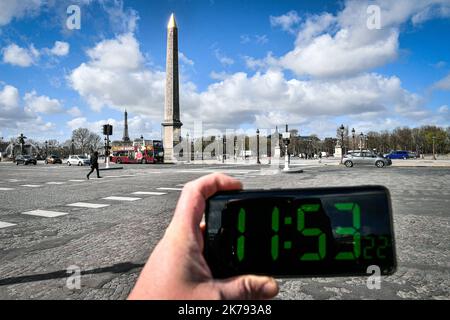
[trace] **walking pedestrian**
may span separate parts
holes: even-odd
[[[98,153],[96,150],[91,157],[90,162],[91,160],[91,170],[87,175],[87,176],[88,181],[90,176],[96,169],[97,177],[98,178],[102,178],[99,173],[98,155]]]

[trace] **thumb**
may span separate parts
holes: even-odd
[[[248,300],[269,299],[275,297],[278,293],[279,290],[278,285],[274,278],[261,276],[246,275],[232,278],[220,281],[218,285],[222,298],[226,300]]]

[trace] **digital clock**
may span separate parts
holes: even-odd
[[[262,274],[285,277],[322,276],[367,275],[368,266],[378,266],[382,275],[392,274],[396,268],[396,262],[392,213],[389,190],[381,186],[364,186],[360,187],[346,187],[303,189],[269,190],[254,190],[219,193],[208,199],[206,209],[206,227],[204,255],[214,277],[221,278],[243,274]]]

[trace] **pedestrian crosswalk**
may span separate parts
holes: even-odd
[[[4,222],[0,221],[0,229],[1,229],[9,227],[15,226],[16,224]]]
[[[76,202],[78,203],[67,204],[66,206],[72,207],[89,208],[97,209],[107,207],[110,205],[108,204],[100,204],[94,203]]]
[[[103,198],[103,200],[107,200],[120,201],[134,201],[141,200],[141,198],[133,197],[129,197],[115,196],[111,196],[109,197]]]
[[[134,192],[131,194],[136,195],[150,195],[159,196],[167,194],[168,193],[160,192],[153,192],[141,191],[137,191],[139,192]]]
[[[24,212],[22,214],[26,215],[37,216],[41,217],[52,218],[66,215],[69,213],[63,212],[52,211],[46,210],[34,210],[30,211]]]

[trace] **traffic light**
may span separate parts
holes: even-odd
[[[109,136],[113,135],[113,126],[108,124],[107,125],[103,125],[103,134],[105,135],[109,135]]]

